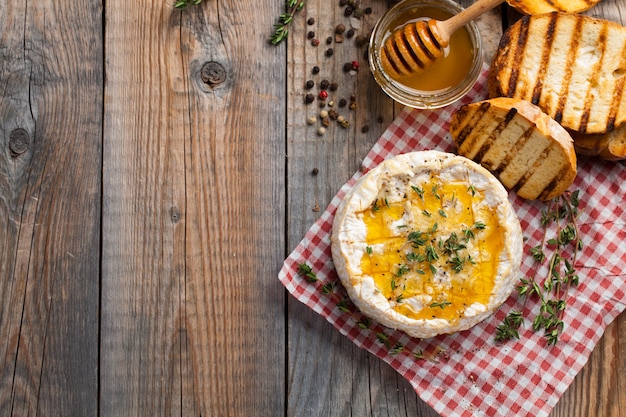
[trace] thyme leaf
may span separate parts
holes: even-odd
[[[295,14],[303,8],[305,4],[305,0],[285,0],[285,12],[280,14],[278,18],[278,22],[274,25],[274,30],[270,37],[271,44],[278,45],[288,37],[290,27],[293,21]]]

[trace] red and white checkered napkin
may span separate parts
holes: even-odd
[[[517,298],[517,292],[490,318],[468,331],[421,340],[412,338],[375,323],[364,327],[361,315],[350,302],[340,284],[331,287],[330,283],[339,283],[331,258],[330,243],[331,226],[336,208],[348,189],[364,173],[358,172],[340,190],[321,217],[310,229],[300,243],[285,261],[279,277],[284,286],[299,300],[324,317],[357,345],[382,358],[407,379],[421,398],[443,416],[547,416],[584,364],[604,330],[626,307],[626,214],[624,207],[626,192],[626,168],[618,163],[610,163],[599,160],[579,161],[579,174],[571,190],[579,189],[581,214],[578,222],[585,250],[575,264],[581,281],[577,288],[571,288],[564,320],[565,328],[556,346],[548,347],[542,334],[533,332],[529,320],[520,330],[520,339],[498,344],[494,340],[496,328],[509,310],[522,308],[522,300]],[[405,109],[381,137],[364,160],[365,172],[387,158],[408,151],[430,149],[454,151],[453,142],[447,133],[450,116],[461,104],[486,98],[484,73],[475,88],[461,103],[434,111]],[[543,266],[539,268],[527,251],[540,243],[543,234],[540,219],[544,203],[526,201],[511,193],[511,198],[523,228],[526,252],[521,271],[526,276],[544,277],[548,269]],[[297,272],[301,263],[308,264],[317,275],[318,281],[311,282]],[[540,305],[531,297],[525,304],[525,317],[534,317]],[[422,359],[413,354],[423,352]]]

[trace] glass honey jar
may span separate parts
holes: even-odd
[[[386,73],[381,62],[381,50],[388,37],[396,30],[418,20],[444,20],[464,10],[459,4],[451,0],[404,0],[388,10],[378,21],[373,29],[369,45],[369,60],[370,68],[376,81],[391,98],[404,105],[422,109],[443,107],[456,101],[469,92],[479,77],[483,63],[482,43],[477,25],[472,21],[452,34],[449,45],[444,49],[444,55],[420,72],[407,76],[393,75]]]

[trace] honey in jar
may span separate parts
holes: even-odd
[[[423,70],[411,75],[394,77],[390,75],[395,81],[415,90],[432,92],[445,90],[461,83],[470,71],[474,57],[474,50],[469,33],[466,28],[460,28],[451,37],[449,46],[445,48],[444,55]],[[420,20],[427,20],[431,19],[445,20],[452,16],[448,11],[431,7],[426,7],[413,10],[411,14],[400,15],[393,19],[385,30],[383,39],[387,39],[392,33],[408,24]]]
[[[452,35],[449,45],[444,51],[444,55],[422,71],[410,76],[393,75],[386,72],[381,61],[381,52],[386,40],[393,32],[411,22],[433,19],[442,21],[464,10],[458,3],[452,0],[403,0],[388,10],[378,21],[373,30],[368,50],[370,69],[376,81],[391,98],[400,103],[415,108],[439,108],[453,103],[469,92],[478,79],[482,68],[483,61],[481,40],[477,25],[471,21]]]

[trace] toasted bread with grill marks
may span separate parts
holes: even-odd
[[[451,118],[450,132],[458,148],[458,153],[479,163],[495,174],[506,187],[513,190],[521,197],[532,200],[536,199],[549,200],[562,194],[572,183],[577,174],[576,157],[571,136],[564,128],[530,102],[509,98],[495,98],[462,106]]]
[[[603,134],[582,134],[574,132],[572,134],[576,151],[579,155],[592,156],[597,156],[603,159],[613,161],[626,160],[626,123],[610,132]]]
[[[576,14],[554,13],[523,17],[505,32],[492,62],[488,79],[489,97],[507,96],[526,100],[535,104],[568,130],[588,134],[606,133],[626,122],[626,28],[616,23]]]
[[[575,13],[582,12],[590,9],[602,0],[507,0],[507,3],[521,13],[529,15],[540,14],[557,11]]]

